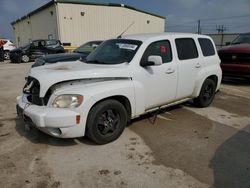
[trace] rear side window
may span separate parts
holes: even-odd
[[[191,38],[179,38],[181,39],[177,39],[175,40],[178,56],[178,58],[181,60],[193,59],[198,57],[198,53],[197,48],[193,39]]]
[[[147,48],[144,53],[141,61],[147,61],[148,57],[152,55],[157,56],[161,56],[162,58],[163,63],[171,62],[172,60],[172,55],[170,43],[168,40],[161,40],[163,41],[159,41],[151,43]]]
[[[203,55],[206,56],[210,56],[215,55],[215,50],[213,45],[210,39],[204,38],[199,38],[198,40],[202,50]]]

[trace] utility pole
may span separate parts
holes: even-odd
[[[218,34],[221,34],[221,45],[219,46],[223,47],[224,41],[224,31],[226,31],[226,27],[223,26],[225,25],[218,25],[217,24],[216,29],[218,32]]]
[[[200,20],[198,20],[198,24],[197,31],[198,34],[201,34],[201,29]]]
[[[218,25],[217,24],[216,29],[218,32],[218,34],[223,34],[226,29],[227,28],[223,26],[225,25]]]

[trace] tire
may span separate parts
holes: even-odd
[[[9,51],[4,51],[4,58],[5,60],[9,60],[10,58]]]
[[[87,120],[87,136],[95,143],[100,145],[109,143],[117,139],[122,133],[127,124],[127,120],[128,116],[127,112],[124,106],[119,102],[115,100],[107,100],[99,103],[94,106],[90,111]]]
[[[199,95],[198,97],[194,99],[194,105],[201,108],[209,106],[212,102],[214,98],[215,94],[216,86],[215,82],[211,79],[206,79],[203,84]]]
[[[22,55],[21,60],[22,62],[27,63],[28,63],[30,59],[28,55]]]

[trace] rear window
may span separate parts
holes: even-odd
[[[210,56],[215,55],[215,50],[213,45],[210,39],[204,38],[199,38],[198,40],[202,50],[203,55],[206,56]]]
[[[46,42],[46,46],[53,46],[58,44],[58,41],[56,40],[47,40]]]
[[[194,41],[192,38],[180,38],[175,40],[178,56],[178,57],[180,60],[184,60],[193,59],[198,57],[198,53],[195,42]]]

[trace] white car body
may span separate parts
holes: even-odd
[[[16,47],[13,42],[8,39],[0,39],[3,40],[5,44],[3,45],[4,53],[5,51],[4,56],[5,59],[9,59],[9,51],[10,51],[16,48]]]
[[[130,63],[125,63],[114,65],[109,65],[87,64],[80,61],[74,62],[67,62],[58,64],[54,64],[31,69],[29,76],[39,81],[40,85],[39,97],[43,99],[50,88],[52,92],[46,105],[41,106],[30,103],[27,98],[28,94],[17,97],[17,106],[22,110],[23,116],[28,117],[31,122],[38,128],[52,136],[64,138],[81,137],[85,135],[87,118],[90,110],[97,102],[110,98],[118,99],[120,97],[126,100],[128,104],[130,119],[136,118],[141,115],[154,110],[186,101],[197,97],[205,80],[211,76],[217,79],[216,90],[219,89],[221,78],[220,59],[215,51],[215,55],[204,57],[200,46],[197,39],[201,37],[211,40],[208,36],[192,34],[162,33],[164,34],[149,34],[126,36],[121,38],[142,41],[141,45]],[[158,66],[141,67],[140,62],[145,50],[151,43],[160,40],[169,40],[172,50],[172,61]],[[178,38],[192,38],[195,42],[199,56],[195,59],[179,61],[174,39]],[[73,109],[61,108],[56,108],[51,105],[56,97],[63,94],[78,94],[84,96],[84,102],[78,107]],[[76,123],[76,116],[80,117],[80,123]],[[214,49],[215,49],[214,43],[212,41]]]

